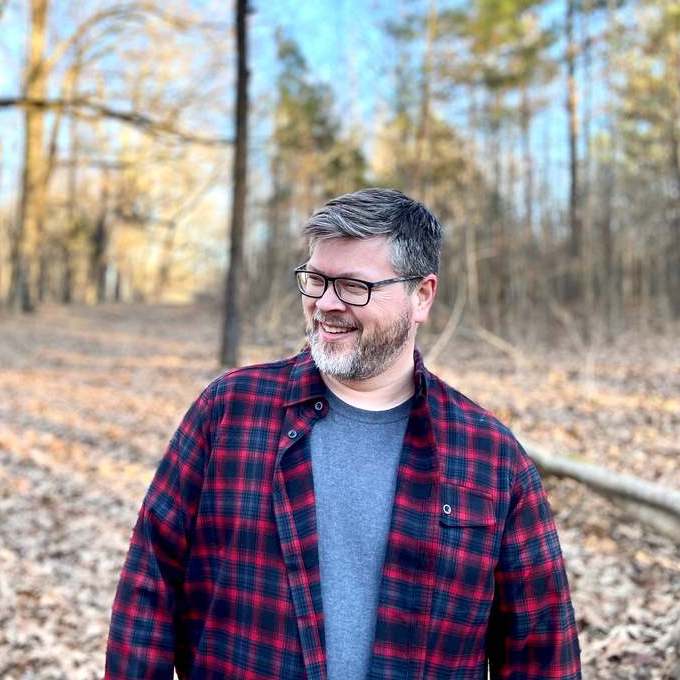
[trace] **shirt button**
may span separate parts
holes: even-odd
[[[323,402],[321,401],[317,401],[314,405],[315,410],[317,411],[321,411],[323,408]]]
[[[297,431],[293,429],[292,429],[288,431],[288,434],[289,438],[293,439],[297,437]]]
[[[451,506],[448,504],[444,504],[442,509],[444,513],[444,514],[449,515],[451,514]]]

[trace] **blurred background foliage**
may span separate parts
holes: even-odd
[[[630,325],[665,330],[680,314],[680,4],[671,0],[421,0],[295,3],[281,2],[249,6],[250,138],[243,274],[239,294],[250,322],[263,328],[287,323],[296,298],[289,269],[305,258],[298,235],[305,217],[330,197],[368,185],[392,185],[427,203],[447,229],[440,304],[432,326],[441,331],[458,300],[465,324],[507,341],[549,341],[557,334],[571,333],[580,343],[608,339]],[[29,311],[44,303],[181,302],[207,298],[220,305],[229,244],[236,50],[231,5],[197,0],[145,1],[6,0],[0,7],[0,301],[6,308]]]

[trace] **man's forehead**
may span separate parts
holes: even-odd
[[[311,250],[308,266],[329,274],[361,277],[357,275],[373,271],[392,271],[389,243],[384,236],[362,239],[341,237],[316,241]],[[331,268],[332,272],[325,270]]]

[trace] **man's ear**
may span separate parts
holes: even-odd
[[[438,284],[438,277],[434,274],[429,274],[419,282],[414,294],[416,298],[414,313],[414,321],[417,323],[422,323],[428,319],[430,309],[434,301]]]

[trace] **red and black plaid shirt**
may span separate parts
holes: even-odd
[[[315,421],[327,414],[326,388],[307,350],[296,357],[270,364],[233,370],[212,382],[187,412],[164,455],[141,508],[115,598],[106,659],[106,679],[172,679],[174,665],[180,678],[221,679],[326,678],[324,631],[309,435]],[[580,678],[579,644],[556,528],[536,469],[508,429],[475,404],[427,371],[416,351],[415,397],[402,449],[378,605],[368,679],[486,679],[487,658],[494,678],[534,680]]]

